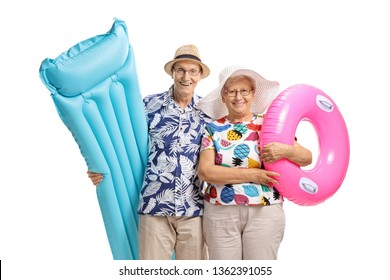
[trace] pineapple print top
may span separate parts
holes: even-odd
[[[149,145],[148,160],[143,184],[140,193],[140,199],[137,213],[158,216],[199,216],[203,214],[203,198],[199,192],[198,178],[196,172],[196,166],[198,159],[202,134],[207,123],[212,121],[203,112],[195,108],[201,97],[194,95],[191,103],[184,110],[173,100],[173,85],[167,92],[146,96],[144,102],[149,132]]]
[[[259,134],[261,130],[263,122],[263,115],[256,115],[248,122],[239,122],[237,123],[231,122],[225,117],[214,121],[206,126],[205,132],[201,144],[201,151],[208,149],[213,149],[216,153],[215,164],[232,168],[260,168],[261,164],[259,152]],[[251,205],[269,205],[282,202],[283,200],[276,188],[270,187],[255,183],[250,182],[246,183],[219,185],[214,185],[203,182],[202,189],[205,200],[211,203],[219,205],[236,205],[240,204]]]

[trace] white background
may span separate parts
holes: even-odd
[[[173,81],[163,70],[163,65],[172,58],[177,47],[189,43],[197,44],[203,60],[212,69],[212,75],[198,84],[197,93],[204,95],[217,86],[219,71],[224,67],[233,64],[249,65],[268,79],[280,81],[280,90],[299,83],[306,83],[322,89],[336,102],[346,121],[350,138],[351,152],[348,173],[339,191],[323,204],[307,208],[286,201],[287,226],[277,262],[232,263],[236,265],[272,265],[275,273],[267,279],[326,279],[342,277],[349,278],[384,279],[389,277],[388,261],[390,232],[388,214],[389,176],[388,121],[390,48],[389,37],[390,17],[386,2],[377,0],[363,1],[256,0],[222,1],[203,0],[191,1],[168,0],[112,1],[66,1],[22,0],[18,1],[3,1],[0,5],[0,47],[1,91],[0,114],[1,129],[0,144],[1,171],[0,196],[0,255],[4,279],[125,279],[118,276],[118,268],[124,265],[133,266],[142,262],[114,262],[112,258],[94,189],[86,174],[86,165],[73,138],[58,116],[48,91],[40,80],[38,71],[41,61],[48,57],[54,58],[78,42],[109,31],[115,17],[126,21],[131,43],[134,49],[142,95],[165,91]],[[184,262],[183,266],[210,267],[228,262]],[[308,128],[301,130],[299,137],[302,143],[313,144],[311,132]],[[175,265],[174,260],[164,263],[149,263],[143,265]],[[337,133],[329,125],[329,133]]]

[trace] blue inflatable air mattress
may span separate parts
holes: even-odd
[[[75,45],[54,59],[47,58],[42,62],[39,70],[40,78],[50,92],[58,113],[63,122],[74,137],[86,162],[88,170],[102,173],[104,178],[97,188],[97,196],[113,258],[117,260],[129,260],[138,259],[138,223],[137,212],[138,198],[143,179],[147,156],[147,127],[142,98],[140,93],[133,50],[128,39],[127,27],[124,21],[116,19],[111,28],[107,33],[90,38]]]

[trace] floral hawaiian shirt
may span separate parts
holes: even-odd
[[[225,117],[208,124],[201,145],[201,151],[208,149],[214,149],[216,154],[215,164],[231,168],[261,168],[261,162],[259,152],[259,135],[263,122],[263,115],[255,115],[249,122],[231,122]],[[240,204],[251,205],[268,205],[282,202],[283,200],[276,188],[250,182],[247,183],[216,185],[206,183],[202,185],[205,200],[218,205],[236,205]]]
[[[196,169],[200,147],[202,133],[207,123],[212,120],[195,107],[202,97],[194,95],[191,103],[184,110],[173,100],[173,85],[167,92],[146,96],[144,102],[149,132],[149,146],[148,163],[145,172],[144,182],[140,194],[140,201],[137,213],[160,216],[199,216],[203,214],[203,198],[200,193]]]

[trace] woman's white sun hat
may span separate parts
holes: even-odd
[[[276,96],[278,95],[279,83],[275,81],[270,81],[265,79],[260,75],[254,71],[242,66],[235,65],[224,68],[220,73],[219,78],[219,86],[201,99],[196,108],[200,109],[210,117],[214,119],[219,119],[227,115],[228,113],[227,109],[221,98],[221,91],[225,83],[230,77],[242,75],[248,76],[254,79],[256,83],[255,88],[254,98],[252,106],[252,112],[256,114],[263,114]]]

